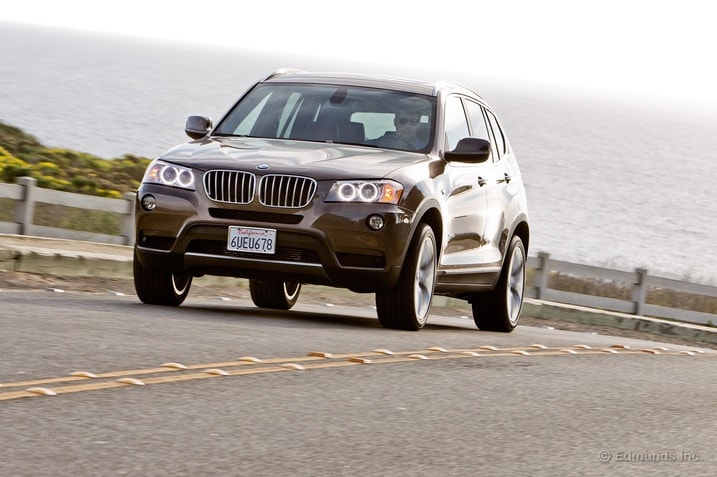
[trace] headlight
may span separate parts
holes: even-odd
[[[142,180],[143,183],[149,183],[158,184],[186,189],[195,190],[194,179],[194,175],[191,169],[184,167],[171,164],[157,160],[150,164]]]
[[[325,202],[351,202],[378,203],[397,204],[403,191],[403,186],[396,182],[388,180],[382,180],[378,181],[338,181],[333,184],[326,197]]]

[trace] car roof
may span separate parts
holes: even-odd
[[[438,96],[439,92],[456,92],[472,96],[479,97],[476,93],[458,84],[446,81],[433,82],[411,79],[378,75],[329,72],[308,72],[292,69],[282,69],[274,71],[260,82],[281,83],[335,84],[334,85],[356,86],[387,89],[431,96]]]

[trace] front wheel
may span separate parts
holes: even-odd
[[[301,288],[301,283],[285,282],[261,281],[262,280],[249,279],[250,294],[253,302],[257,307],[264,308],[284,310],[288,310],[294,306],[298,298]]]
[[[414,331],[423,328],[428,317],[434,290],[437,262],[437,248],[435,236],[431,228],[423,223],[417,230],[411,243],[397,284],[390,290],[376,293],[376,303],[379,322],[383,327]]]
[[[133,261],[133,273],[135,289],[138,296],[143,303],[150,304],[172,306],[179,306],[187,297],[192,281],[192,276],[187,273],[175,273],[166,270],[147,268],[142,265],[135,254]]]
[[[523,302],[527,260],[524,246],[522,240],[516,235],[511,241],[500,277],[495,289],[489,292],[477,294],[472,297],[472,310],[475,324],[481,330],[505,332],[511,332],[517,325],[519,320]]]

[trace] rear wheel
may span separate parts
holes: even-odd
[[[510,332],[517,326],[519,320],[523,302],[527,259],[525,249],[521,239],[516,235],[512,240],[506,258],[497,286],[490,292],[477,294],[472,297],[472,310],[475,324],[480,330]]]
[[[265,281],[250,279],[249,284],[251,297],[253,302],[257,307],[284,310],[288,310],[294,306],[300,293],[301,287],[301,283],[287,282],[281,282]]]
[[[179,306],[187,297],[192,281],[192,276],[187,273],[174,273],[170,271],[159,269],[154,269],[145,267],[140,263],[135,253],[133,264],[133,273],[135,289],[138,296],[143,303],[150,304],[172,306]]]
[[[390,290],[376,293],[376,302],[378,318],[383,327],[415,331],[423,328],[428,317],[434,290],[437,258],[437,248],[434,233],[428,225],[422,224],[417,231],[410,246],[398,283]]]

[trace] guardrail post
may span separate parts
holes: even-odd
[[[136,193],[131,193],[129,192],[122,195],[127,202],[127,213],[124,215],[122,225],[122,233],[126,245],[133,246],[135,234],[134,235],[135,208]]]
[[[634,314],[641,316],[643,311],[646,300],[648,288],[647,284],[648,272],[645,268],[636,268],[637,280],[635,284],[633,290]]]
[[[550,254],[542,251],[538,253],[538,258],[540,263],[539,267],[535,271],[535,279],[536,299],[542,299],[544,292],[548,288],[550,269],[549,264]]]
[[[23,195],[23,199],[18,201],[16,205],[14,221],[20,225],[19,232],[22,235],[32,235],[33,228],[34,208],[35,203],[34,198],[34,192],[36,185],[36,179],[24,176],[17,178],[17,183],[24,187]]]

